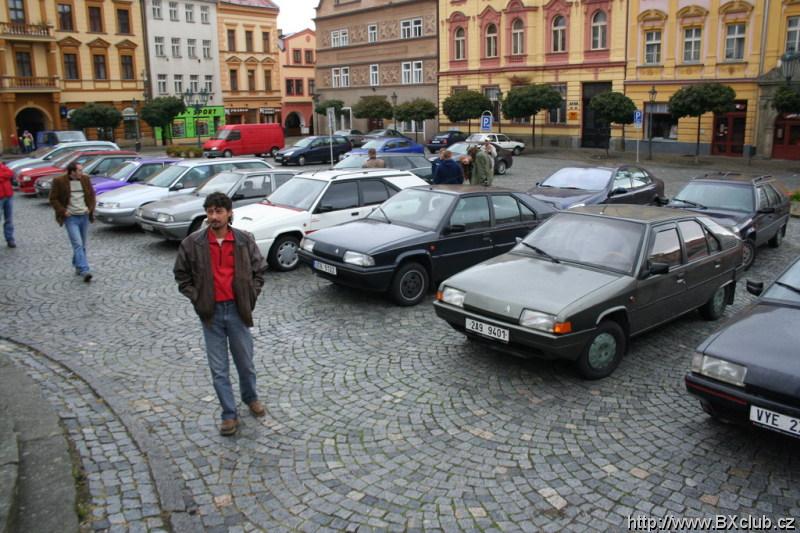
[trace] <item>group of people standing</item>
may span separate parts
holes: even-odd
[[[494,164],[497,153],[495,148],[489,141],[485,141],[482,147],[474,146],[469,149],[466,156],[457,161],[452,158],[452,152],[446,149],[440,150],[438,159],[432,162],[433,184],[458,184],[469,183],[473,185],[491,186],[494,174]]]

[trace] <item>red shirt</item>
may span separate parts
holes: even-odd
[[[235,243],[233,232],[229,230],[226,236],[220,245],[212,230],[209,227],[208,234],[209,244],[215,294],[215,302],[221,302],[234,300],[233,286],[233,282],[235,270],[234,251]]]
[[[0,198],[4,198],[13,196],[13,190],[11,182],[14,172],[4,164],[0,162]]]

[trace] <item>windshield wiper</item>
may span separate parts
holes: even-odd
[[[560,260],[559,260],[541,249],[524,241],[520,241],[520,243],[531,249],[537,253],[551,260],[552,262],[560,264]]]
[[[572,190],[585,190],[581,188],[573,186],[563,186],[565,187],[560,187],[561,189]]]
[[[794,286],[780,281],[775,281],[775,284],[788,289],[795,292],[796,293],[800,294],[800,288]]]
[[[701,209],[709,209],[705,206],[699,203],[684,199],[676,197],[672,201],[677,201]]]
[[[382,207],[383,206],[379,206],[378,205],[377,210],[379,210],[385,219],[388,224],[390,224],[392,223],[390,219]]]
[[[552,185],[548,185],[548,184],[541,183],[540,185],[539,183],[539,187],[543,187],[543,188],[545,187],[550,188],[554,187]]]

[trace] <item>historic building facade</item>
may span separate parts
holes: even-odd
[[[281,52],[280,84],[282,97],[282,109],[281,113],[287,137],[307,134],[313,131],[314,116],[312,96],[315,92],[314,68],[316,56],[316,39],[314,30],[305,29],[289,35],[283,36],[279,39],[279,45]]]
[[[346,108],[357,104],[361,96],[382,95],[397,105],[419,97],[437,103],[437,6],[435,0],[402,0],[391,2],[379,0],[344,1],[336,0],[321,0],[316,10],[317,60],[315,77],[320,101],[336,99],[344,102]],[[398,129],[411,134],[415,130],[429,136],[438,128],[437,120],[429,120],[421,124],[397,124]],[[367,130],[382,126],[384,121],[369,121],[365,119],[349,119],[349,114],[345,112],[341,126]],[[393,126],[393,122],[385,121],[385,127]]]

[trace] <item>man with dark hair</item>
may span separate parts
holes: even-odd
[[[204,203],[208,225],[187,236],[180,245],[173,272],[180,292],[190,300],[202,323],[208,361],[215,390],[222,407],[220,433],[226,437],[235,434],[239,424],[235,398],[229,376],[228,345],[239,377],[241,398],[255,417],[263,417],[266,412],[256,393],[256,376],[253,361],[253,340],[248,328],[253,326],[252,312],[263,285],[266,265],[251,234],[231,227],[233,208],[231,199],[224,193],[216,192],[208,195]]]
[[[86,248],[89,223],[94,221],[95,199],[95,193],[89,177],[82,172],[82,165],[72,162],[66,167],[66,173],[53,179],[49,197],[49,201],[55,212],[56,221],[65,227],[73,250],[73,256],[72,263],[77,274],[83,277],[85,282],[91,281],[92,277],[86,254]]]

